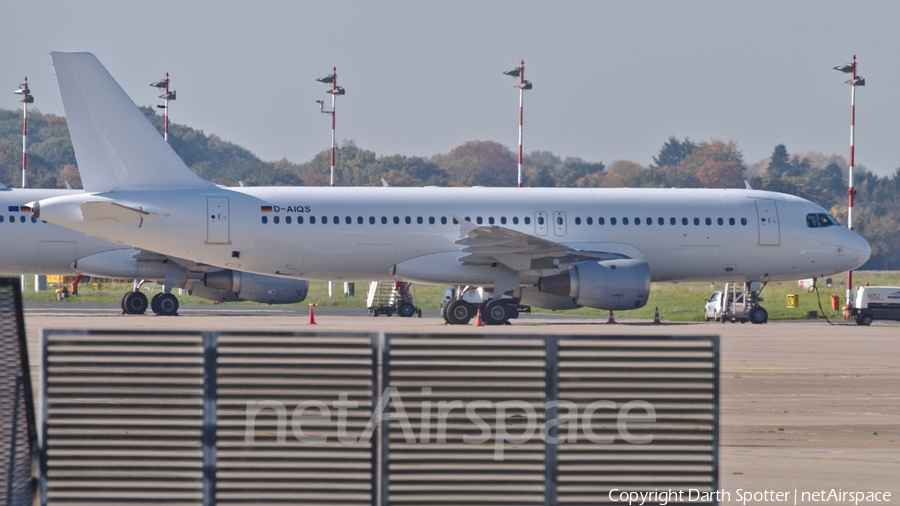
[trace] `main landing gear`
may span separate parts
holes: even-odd
[[[133,290],[124,294],[121,300],[121,308],[124,314],[144,314],[149,307],[155,315],[164,316],[176,316],[179,306],[179,302],[176,296],[170,293],[163,292],[155,294],[149,302],[146,296],[140,290],[140,286],[145,282],[136,280],[133,285]]]
[[[510,319],[518,317],[519,305],[515,299],[492,299],[480,304],[474,304],[462,299],[455,299],[448,303],[442,311],[444,317],[447,323],[454,325],[467,325],[473,317],[474,318],[479,308],[481,309],[483,321],[485,325],[507,325]]]

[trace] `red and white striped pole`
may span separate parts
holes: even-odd
[[[524,60],[521,60],[519,78],[519,115],[518,138],[518,157],[517,180],[517,187],[521,188],[523,186],[522,181],[523,151],[523,99],[525,86],[524,85],[524,75],[525,69]]]
[[[857,66],[856,55],[853,55],[853,59],[851,63],[835,67],[835,70],[851,74],[851,79],[845,82],[851,85],[851,115],[849,164],[848,179],[849,183],[847,192],[848,196],[848,228],[852,230],[853,226],[852,216],[854,203],[854,198],[856,191],[853,185],[853,171],[855,163],[855,147],[854,143],[855,129],[855,96],[856,86],[865,86],[865,79],[859,76],[857,72]],[[852,276],[852,271],[848,271],[847,276],[846,296],[847,306],[852,306],[853,302],[851,298],[853,289]]]
[[[169,110],[169,85],[170,83],[169,74],[167,71],[165,81],[165,95],[164,126],[164,140],[168,141],[169,121],[168,108]]]
[[[34,99],[30,92],[28,85],[27,75],[23,82],[15,93],[23,95],[19,101],[23,103],[23,126],[22,171],[22,189],[27,187],[26,177],[27,171],[27,108],[28,104],[33,103]]]
[[[331,117],[332,121],[331,132],[331,151],[330,182],[330,186],[334,188],[335,151],[336,109],[337,83],[336,65],[334,68],[333,66],[332,81],[332,104]]]
[[[26,101],[23,105],[23,138],[22,161],[22,187],[23,189],[27,187],[26,183],[27,161],[27,107],[28,103]],[[25,80],[26,89],[27,87],[27,77]]]

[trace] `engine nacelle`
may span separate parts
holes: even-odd
[[[308,281],[275,277],[230,270],[224,270],[208,273],[204,277],[204,285],[209,288],[235,294],[237,299],[272,304],[286,304],[300,302],[305,299],[308,291]],[[205,295],[197,295],[206,298],[216,298],[220,300],[227,300],[217,297],[205,297]],[[201,288],[200,293],[206,293]],[[208,294],[213,295],[214,291]]]
[[[571,297],[565,296],[561,296],[548,293],[543,293],[534,287],[522,287],[521,292],[520,303],[541,308],[555,310],[568,310],[580,308]]]
[[[139,260],[136,256],[139,251],[131,247],[100,252],[80,258],[70,266],[80,274],[104,278],[162,280],[166,277],[167,266],[165,262],[157,260]]]
[[[640,260],[626,259],[622,260],[590,261],[576,264],[568,270],[559,274],[540,278],[537,289],[541,292],[571,298],[578,305],[607,310],[628,310],[642,307],[647,303],[650,289],[650,269],[648,263]]]

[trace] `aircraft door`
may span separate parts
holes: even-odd
[[[208,206],[207,213],[207,237],[206,244],[230,244],[229,205],[228,197],[207,197]]]
[[[756,205],[758,217],[758,231],[759,235],[758,242],[759,245],[771,245],[776,246],[780,244],[780,228],[777,211],[776,203],[772,200],[756,200]]]
[[[556,236],[566,236],[566,216],[564,212],[557,211],[553,213],[553,220],[554,232]]]
[[[547,235],[548,232],[547,213],[539,211],[535,213],[534,219],[535,225],[535,231],[536,235],[543,236]]]

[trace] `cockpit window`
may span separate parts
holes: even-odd
[[[834,217],[829,214],[820,213],[818,214],[808,214],[806,218],[807,220],[807,226],[811,228],[823,227],[836,226],[841,226]]]

